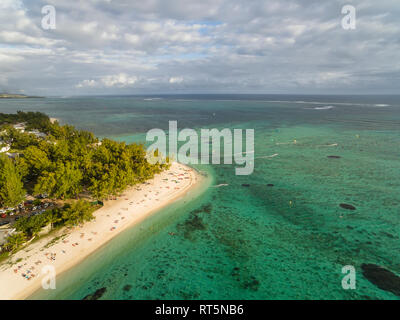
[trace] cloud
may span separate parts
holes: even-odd
[[[114,75],[110,75],[102,77],[98,80],[84,80],[77,84],[76,87],[79,88],[96,88],[94,87],[102,88],[106,87],[107,88],[117,87],[118,88],[123,88],[128,87],[133,85],[138,81],[137,77],[133,76],[128,76],[127,74],[121,73],[120,74]]]
[[[0,34],[0,41],[10,44],[16,44],[29,45],[45,47],[50,47],[55,45],[58,43],[64,41],[62,40],[56,40],[43,37],[36,37],[30,36],[21,32],[15,31],[1,31]]]
[[[78,88],[96,87],[99,84],[94,80],[84,80],[82,81],[75,86]]]
[[[174,83],[178,83],[178,84],[183,82],[184,81],[183,77],[172,77],[169,79],[169,83],[174,84]]]
[[[343,0],[322,1],[316,0],[255,0],[250,2],[243,0],[160,0],[142,1],[122,0],[118,1],[102,0],[79,1],[61,0],[2,0],[0,4],[0,69],[2,89],[24,90],[31,94],[46,95],[63,94],[114,94],[183,92],[306,93],[397,93],[400,70],[400,8],[397,0],[352,0],[357,10],[357,30],[343,30],[341,26]],[[44,31],[41,26],[41,8],[49,3],[57,9],[57,29]]]
[[[101,79],[101,82],[107,87],[112,87],[116,86],[119,87],[123,87],[130,86],[136,83],[137,79],[137,77],[131,77],[125,74],[122,73],[117,75],[107,76]]]

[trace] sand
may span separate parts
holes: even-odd
[[[64,228],[49,236],[32,243],[16,253],[0,266],[0,299],[25,299],[42,286],[42,281],[48,274],[44,271],[46,266],[54,266],[57,276],[80,262],[121,232],[134,225],[138,224],[157,210],[180,198],[186,194],[201,178],[193,169],[175,162],[168,171],[163,172],[147,182],[131,188],[116,200],[105,201],[105,205],[94,213],[95,220],[88,222],[81,226],[72,229]],[[23,277],[23,273],[31,279]]]

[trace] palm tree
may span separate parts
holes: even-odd
[[[48,217],[48,221],[49,221],[51,225],[51,229],[53,229],[54,225],[55,224],[61,221],[62,219],[57,213],[57,211],[56,213],[54,209]]]
[[[17,233],[10,236],[8,238],[7,242],[5,246],[7,251],[13,252],[19,248],[26,240],[26,236],[22,231],[21,233]]]

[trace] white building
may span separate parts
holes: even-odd
[[[5,147],[0,147],[0,153],[8,152],[10,150],[10,146],[8,145],[3,146]]]
[[[20,123],[13,125],[13,128],[22,132],[26,131],[25,130],[25,124],[23,123]]]
[[[44,133],[40,132],[37,130],[33,130],[28,132],[29,134],[33,134],[38,138],[45,138],[47,135]]]
[[[6,243],[7,242],[7,238],[13,234],[16,230],[17,229],[9,228],[3,228],[5,229],[0,229],[0,245],[2,245]]]
[[[16,159],[18,157],[19,157],[20,154],[18,153],[11,153],[7,152],[6,155],[9,157],[7,158]]]

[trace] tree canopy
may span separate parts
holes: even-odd
[[[13,179],[10,178],[10,191],[14,190],[18,191],[14,198],[20,200],[20,185],[16,181],[22,178],[25,189],[30,193],[37,194],[45,193],[54,198],[67,199],[76,197],[83,191],[90,192],[93,197],[100,200],[120,193],[129,186],[147,180],[166,168],[169,164],[150,164],[146,158],[146,151],[143,145],[133,144],[128,144],[107,139],[100,141],[90,132],[76,129],[72,126],[68,125],[61,126],[57,123],[51,123],[48,117],[42,113],[22,112],[12,115],[0,114],[0,123],[5,131],[2,138],[10,143],[13,151],[21,155],[15,162],[17,169],[12,171]],[[12,127],[16,123],[24,123],[27,127],[46,133],[46,138],[40,138],[26,131],[22,132]]]
[[[6,250],[13,252],[28,239],[36,235],[47,225],[56,226],[73,226],[92,219],[95,207],[85,200],[67,200],[77,198],[83,192],[90,195],[95,199],[100,200],[122,193],[126,188],[151,178],[156,174],[169,167],[169,163],[150,164],[146,159],[147,155],[143,145],[133,144],[128,144],[107,139],[100,140],[90,132],[76,129],[69,125],[60,126],[58,122],[52,123],[47,115],[36,112],[19,112],[15,114],[0,114],[0,141],[10,146],[10,152],[20,155],[11,159],[4,154],[0,154],[0,207],[6,206],[13,207],[22,202],[26,193],[33,195],[46,194],[51,198],[64,200],[67,204],[35,215],[22,217],[14,225],[18,233],[8,238],[8,242],[5,246]],[[19,130],[12,125],[23,124],[25,130]]]
[[[9,158],[4,155],[0,154],[0,202],[1,206],[12,207],[19,204],[24,198],[25,192],[21,177],[13,162]]]

